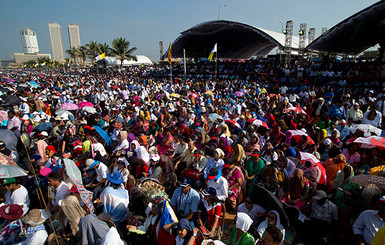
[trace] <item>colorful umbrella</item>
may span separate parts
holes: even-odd
[[[369,175],[359,174],[361,175],[354,176],[350,179],[351,181],[352,182],[360,185],[364,187],[376,187],[376,189],[385,189],[385,177],[381,176],[373,175]]]
[[[73,181],[76,186],[83,201],[87,206],[90,209],[91,213],[94,213],[94,207],[92,203],[92,199],[93,193],[90,191],[86,190],[82,182],[82,176],[80,171],[76,165],[72,160],[65,158],[63,160],[65,166],[65,170],[69,178]]]
[[[283,110],[283,113],[295,112],[295,113],[299,114],[303,113],[302,114],[308,115],[307,114],[300,106],[295,106],[297,107],[289,107]]]
[[[238,91],[233,94],[237,97],[241,97],[245,94],[243,92],[239,91]]]
[[[8,115],[6,111],[0,111],[0,122],[2,122],[6,120],[8,120]]]
[[[304,163],[307,161],[311,162],[313,166],[315,166],[318,172],[316,181],[320,184],[326,185],[327,176],[326,175],[326,171],[320,160],[316,158],[313,154],[310,153],[300,152],[300,160]]]
[[[24,170],[16,165],[0,165],[0,179],[3,179],[15,177],[26,176],[27,174]]]
[[[87,112],[91,114],[95,114],[97,112],[95,108],[87,106],[86,106],[82,108],[82,110]]]
[[[95,131],[97,131],[100,136],[106,141],[107,146],[111,146],[111,142],[112,143],[110,138],[108,134],[108,133],[98,126],[94,126]]]
[[[385,150],[385,138],[376,136],[371,136],[367,137],[363,137],[353,138],[346,141],[347,144],[356,143],[362,148],[370,149],[373,148],[377,148],[381,150]]]
[[[268,128],[268,125],[263,121],[258,119],[252,118],[253,119],[248,119],[247,121],[252,123],[253,124],[257,126],[261,126],[267,128]]]
[[[292,133],[292,137],[297,141],[295,142],[299,142],[300,139],[302,135],[303,135],[307,136],[308,142],[311,145],[315,144],[312,138],[305,132],[301,130],[289,130],[286,132],[290,132]]]
[[[239,128],[241,128],[241,127],[238,123],[231,119],[227,119],[229,120],[225,120],[226,123],[231,124]]]
[[[351,133],[355,134],[357,129],[363,132],[364,132],[364,136],[371,136],[373,134],[377,136],[380,136],[382,132],[381,129],[380,129],[369,124],[354,124],[351,128]]]
[[[180,95],[176,93],[173,93],[169,96],[173,97],[178,98],[182,97]]]
[[[94,107],[94,105],[90,102],[86,101],[82,101],[84,102],[79,103],[79,107],[80,109],[84,107]]]
[[[7,156],[1,153],[0,154],[0,165],[12,165],[17,166],[16,162],[14,160]]]
[[[76,104],[70,103],[65,103],[61,105],[60,108],[60,109],[65,110],[78,110],[79,108]]]

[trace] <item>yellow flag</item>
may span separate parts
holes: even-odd
[[[101,56],[101,59],[105,59],[106,57],[105,53],[103,53],[99,56]]]
[[[212,61],[214,53],[218,52],[217,51],[217,43],[216,43],[208,58],[210,62]]]
[[[168,53],[168,61],[171,65],[172,61],[172,50],[171,41],[170,43]]]
[[[71,58],[69,58],[69,63],[71,63]]]

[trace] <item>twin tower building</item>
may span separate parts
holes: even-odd
[[[53,60],[63,63],[65,60],[64,47],[63,45],[62,30],[61,26],[57,23],[48,23],[53,56]],[[36,32],[33,31],[26,27],[23,31],[20,31],[21,38],[23,49],[24,54],[39,54],[39,49]],[[80,40],[79,27],[77,24],[69,24],[68,27],[68,31],[70,47],[78,48],[81,44]]]

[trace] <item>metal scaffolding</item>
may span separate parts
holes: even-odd
[[[298,33],[299,35],[299,57],[302,61],[305,57],[306,39],[307,24],[305,23],[301,23],[300,25],[300,29]]]
[[[285,35],[285,45],[284,49],[285,55],[285,67],[287,67],[290,62],[291,58],[292,46],[293,26],[293,21],[291,20],[286,22],[286,28],[284,31]]]

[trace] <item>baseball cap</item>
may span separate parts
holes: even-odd
[[[3,185],[12,184],[10,183],[15,183],[16,181],[16,180],[13,176],[12,178],[8,178],[3,180]]]
[[[55,154],[56,152],[55,147],[51,145],[48,145],[46,148],[46,150],[53,151]]]
[[[180,183],[180,186],[183,187],[187,187],[191,185],[191,179],[187,177],[185,177],[185,179],[184,177]]]
[[[154,161],[155,162],[159,161],[160,160],[160,156],[157,154],[151,154],[150,160]]]
[[[253,149],[252,156],[256,156],[256,157],[260,155],[260,151],[256,149],[254,151]]]
[[[344,119],[342,119],[341,122],[341,124],[346,124],[346,120]]]
[[[39,135],[43,136],[48,137],[48,133],[46,131],[42,131],[42,132],[37,135]]]
[[[217,194],[216,189],[212,187],[208,187],[202,191],[202,194],[205,196],[210,196],[215,197]]]
[[[380,201],[381,201],[385,202],[385,196],[381,196],[379,200]]]
[[[323,198],[327,198],[327,194],[323,191],[322,190],[318,190],[316,195],[313,197],[315,200],[319,200]]]
[[[200,156],[201,155],[201,151],[199,150],[195,150],[194,152],[194,156]]]
[[[214,168],[210,169],[207,179],[208,178],[210,180],[215,180],[217,176],[221,174],[219,170],[217,168]]]

